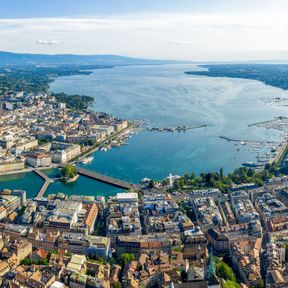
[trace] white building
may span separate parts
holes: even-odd
[[[51,164],[51,157],[49,153],[35,153],[31,154],[28,154],[26,157],[26,163],[31,166],[34,167],[49,167]]]
[[[122,203],[138,203],[138,194],[136,193],[117,193],[117,200],[119,204]]]

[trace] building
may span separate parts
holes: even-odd
[[[14,243],[8,248],[11,250],[15,253],[16,257],[18,263],[22,262],[20,261],[31,255],[32,251],[32,243],[24,239],[17,239],[19,240],[15,240]]]
[[[184,232],[184,238],[183,242],[184,244],[183,251],[183,255],[185,259],[194,260],[200,261],[201,259],[205,259],[208,255],[207,247],[208,243],[207,239],[204,234],[200,229],[200,227],[195,227],[194,229],[187,231]]]
[[[71,201],[57,201],[57,207],[51,214],[45,222],[45,225],[57,228],[65,229],[69,229],[76,225],[78,221],[78,217],[79,213],[82,208],[82,204],[81,202]]]
[[[74,254],[71,258],[70,262],[68,263],[67,268],[68,269],[74,272],[80,272],[84,266],[86,261],[86,257],[83,255]]]
[[[234,269],[237,269],[242,280],[248,287],[257,286],[262,279],[260,268],[260,257],[262,241],[262,238],[258,238],[254,240],[240,240],[236,242],[231,243],[230,252]]]
[[[199,225],[203,230],[203,228],[208,229],[214,225],[218,226],[222,226],[223,224],[223,220],[219,210],[213,198],[209,197],[205,197],[201,198],[193,199],[191,202],[197,221]]]
[[[111,201],[107,202],[108,209],[106,219],[106,233],[107,237],[111,238],[112,246],[115,246],[116,236],[119,235],[141,235],[142,233],[138,203],[138,193],[118,193],[115,201],[113,198]]]
[[[73,273],[70,278],[69,285],[70,288],[85,288],[88,277],[87,275],[79,273]]]
[[[20,205],[21,207],[26,205],[27,200],[26,196],[26,192],[27,191],[18,189],[16,190],[12,190],[11,193],[12,196],[16,196],[20,198]]]
[[[0,195],[0,205],[4,206],[6,209],[8,215],[17,210],[20,208],[21,208],[21,201],[20,197],[16,196],[8,195]]]
[[[117,193],[117,200],[120,205],[123,204],[133,203],[138,204],[138,194],[136,193]]]
[[[23,160],[19,159],[14,159],[16,160],[11,160],[10,162],[2,161],[0,161],[0,173],[3,173],[13,171],[21,170],[25,168],[25,164]]]
[[[235,216],[238,223],[248,223],[255,220],[260,220],[260,216],[258,212],[257,213],[252,203],[249,199],[236,199],[238,200],[233,200],[232,205],[232,206],[234,210]]]
[[[134,236],[118,236],[116,243],[116,252],[118,256],[124,253],[131,253],[138,257],[145,252],[154,252],[161,251],[169,253],[171,250],[171,244],[165,233],[161,234],[140,235]]]
[[[88,249],[87,250],[87,255],[91,257],[96,257],[94,256],[100,257],[104,259],[108,259],[112,255],[111,248],[111,239],[106,237],[95,236],[91,236],[89,240],[90,240]]]
[[[81,153],[80,145],[76,144],[72,144],[59,142],[52,142],[51,149],[51,154],[52,162],[57,163],[64,163],[69,161],[77,156]]]
[[[38,140],[33,137],[25,139],[21,139],[21,141],[18,141],[16,145],[16,151],[30,150],[36,148],[38,145]]]
[[[1,277],[5,274],[10,271],[10,267],[8,263],[5,261],[0,261],[0,275]]]
[[[61,236],[58,237],[57,248],[68,251],[72,253],[88,255],[92,257],[99,256],[97,257],[102,257],[106,259],[111,256],[111,241],[108,237],[93,236],[89,235],[89,236],[84,235],[79,233],[63,232]]]
[[[0,208],[0,221],[4,219],[7,215],[7,211],[4,205],[1,205]]]
[[[87,228],[88,232],[89,233],[91,234],[94,230],[95,223],[98,215],[98,208],[96,203],[91,204],[93,205],[89,205],[87,215],[85,218],[85,224]]]
[[[40,153],[34,152],[36,153],[31,153],[26,155],[26,163],[31,166],[34,167],[49,167],[51,164],[51,158],[50,153],[46,152],[42,152]]]
[[[10,135],[3,136],[0,140],[0,146],[4,149],[9,149],[13,147],[14,143],[14,138],[13,136],[9,134]]]
[[[259,197],[255,200],[255,206],[261,217],[262,222],[266,227],[267,223],[267,220],[272,217],[275,217],[286,214],[288,215],[288,207],[276,198],[271,194],[270,193],[266,193]]]
[[[288,273],[285,263],[285,243],[283,242],[277,242],[273,243],[268,243],[266,249],[266,283],[266,287],[269,288],[279,287],[283,287],[287,286],[288,280],[288,276],[287,271]]]
[[[207,238],[209,242],[217,252],[228,252],[229,250],[229,240],[227,236],[223,233],[214,228],[210,228],[207,232]]]

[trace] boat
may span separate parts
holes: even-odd
[[[91,157],[87,157],[82,160],[82,164],[87,164],[91,162],[94,158],[93,156],[89,156]]]
[[[260,167],[264,165],[262,164],[258,164],[254,162],[245,162],[241,164],[244,166],[253,168],[251,167],[255,168],[253,167]]]

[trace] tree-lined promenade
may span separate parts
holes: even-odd
[[[224,175],[222,167],[219,172],[214,172],[202,173],[198,176],[194,173],[190,174],[186,173],[184,176],[179,179],[174,181],[174,189],[183,189],[187,188],[189,189],[218,188],[222,192],[227,193],[232,184],[254,183],[259,186],[263,186],[264,182],[270,179],[274,176],[277,176],[281,174],[286,172],[284,168],[280,168],[276,165],[267,163],[262,171],[257,171],[251,168],[243,167],[237,168],[231,173]],[[163,180],[163,186],[168,184],[166,179]]]

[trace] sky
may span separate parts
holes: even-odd
[[[202,61],[231,61],[288,60],[288,0],[155,0],[51,0],[47,1],[37,0],[0,0],[0,50],[23,53],[68,54],[112,54],[154,59]]]

